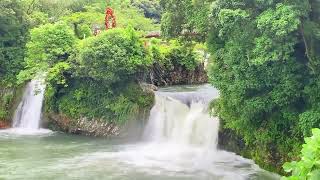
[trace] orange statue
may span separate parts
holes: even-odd
[[[106,10],[105,22],[106,30],[113,28],[117,27],[116,26],[116,18],[115,16],[112,8],[108,7]],[[110,24],[111,21],[111,26]]]

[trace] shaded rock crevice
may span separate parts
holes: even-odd
[[[204,63],[199,64],[194,70],[189,70],[182,66],[176,66],[171,69],[168,69],[164,67],[157,63],[156,62],[153,66],[153,67],[149,73],[149,78],[148,82],[154,85],[159,86],[181,85],[200,84],[206,83],[208,82],[208,78]]]

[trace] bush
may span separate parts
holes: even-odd
[[[311,134],[311,129],[316,127],[320,127],[320,111],[314,110],[309,110],[311,111],[307,111],[301,114],[299,120],[299,127],[305,136],[310,136]]]
[[[9,112],[8,111],[11,100],[12,102],[13,97],[13,93],[6,93],[2,94],[0,91],[0,95],[3,97],[0,97],[0,120],[3,119],[7,118]]]
[[[290,163],[286,163],[283,167],[286,172],[290,172],[293,174],[289,177],[283,177],[284,180],[319,180],[320,178],[320,129],[314,129],[312,130],[313,136],[305,139],[305,143],[303,146],[300,157],[302,159],[298,162],[294,161]]]
[[[186,70],[193,71],[199,64],[199,60],[198,55],[194,50],[192,46],[183,45],[178,42],[174,40],[171,41],[167,43],[163,43],[154,41],[150,42],[152,43],[150,50],[151,48],[151,53],[153,58],[156,63],[158,63],[167,69],[172,69],[175,67],[182,67],[186,69]]]
[[[128,28],[129,29],[114,29],[104,32],[97,36],[86,39],[80,45],[78,54],[76,56],[76,60],[80,67],[76,69],[80,77],[89,77],[95,80],[100,81],[104,81],[104,83],[110,84],[114,83],[118,81],[124,81],[130,79],[135,74],[143,70],[151,64],[151,59],[148,57],[147,52],[144,48],[142,43],[139,38],[132,29]]]
[[[57,63],[66,61],[72,52],[76,41],[74,34],[70,27],[63,23],[60,22],[55,24],[47,24],[31,30],[31,38],[27,45],[27,55],[25,59],[25,69],[19,73],[18,78],[20,82],[34,78],[38,73],[42,73],[49,72]]]
[[[148,93],[143,91],[138,85],[134,83],[125,84],[121,84],[113,85],[118,88],[112,88],[103,84],[104,83],[83,79],[73,82],[69,87],[64,89],[65,94],[61,95],[58,100],[58,111],[71,117],[76,119],[82,117],[86,117],[90,119],[105,119],[103,120],[114,122],[118,124],[123,124],[129,120],[138,116],[140,112],[151,107],[153,104],[153,96]]]
[[[144,92],[140,86],[136,83],[136,78],[140,72],[146,69],[151,63],[150,58],[142,43],[133,30],[129,29],[113,29],[102,33],[97,36],[81,40],[77,48],[70,57],[67,62],[59,62],[52,68],[47,78],[50,83],[46,92],[46,111],[51,112],[62,113],[73,119],[77,119],[84,116],[90,120],[99,119],[119,124],[123,124],[129,120],[137,118],[143,110],[151,108],[154,98],[152,93]]]

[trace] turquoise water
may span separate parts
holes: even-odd
[[[131,143],[120,141],[113,141],[105,139],[68,135],[57,133],[53,133],[44,135],[28,136],[16,135],[0,132],[0,179],[19,179],[46,180],[57,179],[62,180],[75,179],[138,180],[204,180],[227,179],[279,179],[274,175],[258,169],[253,165],[251,161],[239,160],[235,160],[240,157],[233,155],[236,159],[229,159],[230,161],[213,162],[205,168],[195,168],[196,161],[192,158],[192,152],[183,156],[177,155],[174,149],[170,150],[167,145],[161,150],[161,145],[157,146],[149,145],[142,143]],[[181,159],[167,158],[163,158],[169,154],[159,157],[158,154],[166,150],[171,151],[173,157],[180,156]]]
[[[250,160],[241,157],[229,152],[218,150],[216,146],[219,120],[208,115],[206,109],[207,105],[211,100],[219,95],[217,90],[207,85],[202,86],[179,86],[160,89],[156,94],[156,103],[150,114],[150,118],[143,137],[146,141],[132,142],[121,140],[113,140],[102,138],[87,137],[63,134],[43,129],[31,129],[19,128],[0,131],[0,180],[129,180],[275,180],[280,178],[276,175],[262,170]]]

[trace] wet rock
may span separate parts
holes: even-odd
[[[99,137],[110,137],[125,138],[133,140],[139,139],[142,134],[145,121],[144,121],[149,115],[149,113],[143,112],[139,116],[133,119],[122,125],[118,125],[112,121],[108,121],[104,119],[89,119],[85,117],[82,117],[78,119],[73,119],[66,116],[62,114],[56,114],[52,113],[50,114],[46,114],[47,124],[48,128],[55,131],[61,131],[67,133],[81,135]]]
[[[10,123],[5,121],[1,121],[0,119],[0,129],[5,129],[10,128]]]
[[[172,69],[167,69],[163,67],[158,64],[154,64],[152,69],[150,73],[148,82],[157,86],[181,85],[194,84],[201,84],[206,83],[208,82],[208,78],[204,63],[203,63],[199,65],[193,70],[188,70],[180,66],[175,67]]]
[[[144,83],[140,83],[140,87],[144,90],[142,91],[157,91],[158,89],[158,87],[152,84]]]
[[[84,117],[80,118],[76,120],[69,118],[67,116],[59,114],[51,114],[47,116],[50,120],[51,125],[54,125],[56,130],[60,130],[68,133],[81,135],[90,136],[96,136],[94,137],[101,136],[106,137],[115,136],[119,136],[119,129],[115,123],[106,122],[105,120],[99,119],[90,119],[90,120]]]

